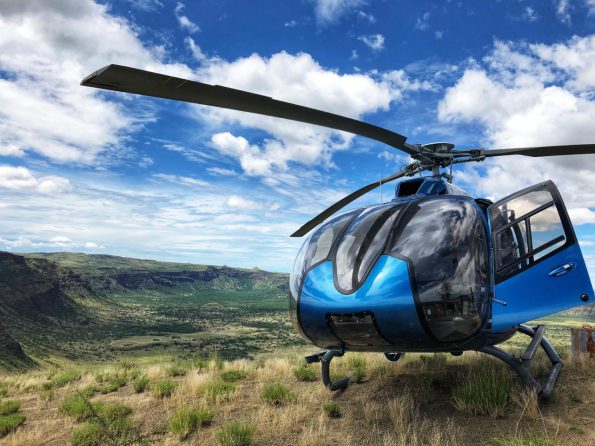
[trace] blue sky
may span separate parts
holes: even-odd
[[[365,120],[407,135],[411,144],[447,140],[462,148],[476,147],[497,148],[595,142],[595,0],[412,1],[334,0],[266,1],[157,1],[7,0],[0,7],[0,249],[18,252],[63,250],[289,271],[300,241],[287,237],[301,224],[352,190],[395,171],[407,163],[407,157],[383,144],[313,126],[197,106],[92,90],[77,85],[84,76],[112,62],[243,89]],[[495,199],[548,178],[557,183],[569,208],[591,272],[595,276],[595,156],[548,159],[509,157],[455,169],[455,183],[475,194]],[[379,190],[358,201],[354,206],[380,201]],[[381,193],[386,201],[393,189],[386,185]]]

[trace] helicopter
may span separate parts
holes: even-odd
[[[548,398],[553,392],[563,364],[559,355],[544,334],[545,325],[529,326],[526,322],[590,302],[594,293],[578,241],[560,193],[552,181],[544,181],[496,201],[474,197],[452,183],[452,165],[480,161],[494,157],[516,155],[535,157],[595,154],[595,144],[495,149],[476,148],[457,151],[452,143],[409,144],[403,135],[362,121],[240,90],[193,81],[119,65],[109,65],[89,75],[80,84],[84,86],[231,109],[302,122],[348,132],[384,143],[409,155],[413,161],[396,173],[367,185],[338,201],[299,228],[291,237],[308,235],[297,256],[290,277],[289,312],[294,326],[301,336],[324,351],[305,357],[307,363],[321,362],[322,383],[332,391],[347,388],[350,377],[331,382],[330,365],[332,359],[349,351],[382,352],[389,361],[397,361],[406,352],[449,352],[457,357],[465,351],[482,352],[503,361],[518,374],[523,382],[543,398]],[[397,179],[394,198],[388,202],[336,213],[368,192]],[[538,382],[528,368],[540,345],[551,363],[545,382]],[[526,350],[518,357],[497,346],[519,332],[532,338]],[[429,176],[414,176],[429,171]]]

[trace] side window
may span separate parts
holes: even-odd
[[[555,189],[552,184],[552,189],[534,190],[522,195],[491,207],[490,214],[495,252],[495,263],[496,281],[500,282],[513,275],[531,266],[539,260],[546,257],[568,243],[569,235],[563,226],[563,221],[556,203],[555,197],[552,193]]]

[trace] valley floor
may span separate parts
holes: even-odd
[[[25,421],[0,439],[1,445],[85,445],[108,444],[220,445],[224,446],[259,445],[524,445],[531,446],[595,444],[595,364],[585,358],[567,358],[556,391],[550,401],[539,403],[533,394],[523,389],[503,364],[469,351],[459,358],[447,354],[405,355],[398,363],[389,363],[382,355],[349,353],[333,362],[331,369],[338,375],[352,375],[354,382],[344,391],[330,393],[319,383],[319,365],[304,366],[300,356],[285,353],[281,358],[272,356],[227,362],[215,357],[203,360],[185,361],[157,358],[146,364],[122,361],[115,365],[83,365],[76,369],[50,371],[44,370],[0,377],[0,411],[24,415]],[[545,362],[538,358],[534,361],[535,372],[543,375]]]

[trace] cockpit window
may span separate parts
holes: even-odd
[[[362,284],[370,270],[383,250],[389,233],[402,205],[386,204],[365,209],[361,214],[357,216],[349,226],[338,245],[334,263],[336,283],[340,291],[347,293],[353,292]]]
[[[433,335],[440,341],[456,341],[469,337],[480,328],[484,309],[487,302],[488,284],[488,260],[486,235],[479,208],[468,199],[432,198],[412,203],[399,223],[399,227],[388,246],[388,253],[397,257],[403,257],[410,261],[418,297],[424,316]]]

